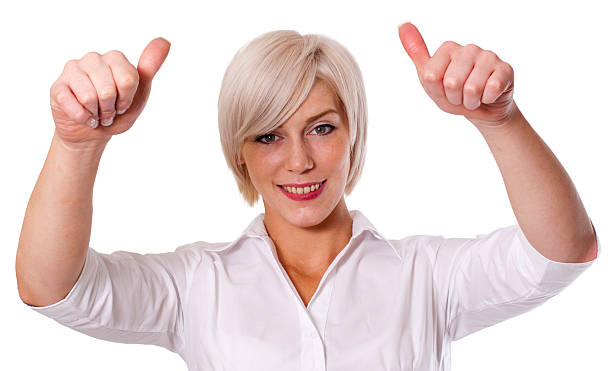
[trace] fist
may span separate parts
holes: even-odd
[[[170,43],[161,37],[151,41],[145,48],[139,60],[138,66],[134,67],[120,51],[111,51],[102,55],[95,52],[88,53],[79,60],[71,60],[67,62],[60,76],[52,85],[50,91],[50,103],[56,134],[64,143],[75,147],[99,143],[104,144],[114,135],[124,132],[132,126],[142,111],[148,98],[153,78],[169,53]]]
[[[512,97],[514,86],[514,72],[512,67],[507,63],[503,61],[492,51],[484,50],[473,44],[463,46],[451,41],[445,41],[431,57],[420,33],[412,23],[404,23],[399,28],[399,36],[405,50],[416,66],[419,79],[425,91],[430,97],[443,111],[453,114],[463,115],[475,125],[490,126],[500,126],[508,121],[517,110],[516,105]]]

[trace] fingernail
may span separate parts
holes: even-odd
[[[93,129],[95,129],[98,125],[99,121],[91,117],[87,124]]]
[[[123,109],[117,111],[117,112],[119,115],[124,114],[127,110],[129,108],[125,108]]]
[[[104,126],[109,126],[113,123],[114,119],[114,117],[109,117],[111,118],[104,119],[102,120],[101,125]]]

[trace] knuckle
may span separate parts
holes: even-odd
[[[500,70],[505,73],[509,75],[509,76],[513,76],[514,75],[514,71],[512,67],[509,63],[503,62],[500,65]]]
[[[54,94],[54,98],[57,103],[61,105],[63,105],[67,103],[69,98],[68,92],[64,91],[59,91]]]
[[[480,55],[480,58],[487,61],[494,61],[498,59],[499,59],[497,54],[490,50],[483,50]]]
[[[441,76],[433,69],[427,69],[423,71],[423,79],[427,82],[436,82],[440,80]]]
[[[448,48],[455,48],[459,46],[460,45],[453,41],[446,41],[442,43],[441,47]]]
[[[492,87],[492,88],[496,90],[500,90],[502,86],[502,84],[500,80],[496,79],[492,79],[486,84],[488,85]]]
[[[447,89],[455,89],[458,87],[458,83],[456,78],[450,77],[445,77],[443,83],[444,87]]]
[[[100,63],[100,55],[96,52],[90,52],[86,54],[78,61],[78,66],[94,66]]]
[[[512,66],[508,63],[504,62],[504,65],[507,70],[510,74],[514,74],[514,70]]]
[[[122,75],[118,78],[116,82],[119,88],[126,89],[132,88],[138,84],[138,77],[137,73],[135,74],[131,73],[127,73]]]
[[[95,93],[87,92],[86,92],[81,95],[81,100],[84,105],[88,105],[97,104],[98,97],[97,96]]]
[[[97,59],[100,55],[100,54],[94,51],[91,51],[87,53],[80,59],[82,60],[93,59]]]
[[[116,96],[116,92],[115,88],[111,87],[106,87],[102,88],[99,94],[99,98],[104,101],[113,99]]]
[[[472,96],[477,94],[479,90],[479,87],[473,84],[466,84],[463,90],[465,94],[470,95]]]
[[[67,61],[64,67],[63,71],[66,72],[73,70],[76,68],[78,63],[76,59],[72,59],[68,61]]]
[[[118,58],[116,57],[125,58],[125,56],[121,51],[117,50],[112,50],[108,52],[103,56]]]
[[[481,50],[481,48],[474,44],[468,44],[463,47],[461,47],[459,54],[463,56],[470,56],[470,57],[478,55]]]

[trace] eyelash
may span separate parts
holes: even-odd
[[[270,135],[276,136],[276,134],[269,133],[260,136],[255,139],[255,141],[266,145],[272,144],[275,142],[266,142],[262,141],[262,139]],[[335,130],[335,126],[334,126],[330,124],[324,124],[316,127],[312,130],[315,130],[321,127],[328,127],[331,129],[325,133],[320,135],[327,135],[331,133],[331,132]]]

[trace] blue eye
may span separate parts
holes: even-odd
[[[324,125],[320,125],[313,129],[313,131],[315,131],[320,135],[326,135],[332,132],[336,128],[332,125],[328,124],[322,124]],[[256,142],[259,142],[263,144],[271,144],[275,142],[274,138],[278,136],[275,134],[269,133],[260,136],[255,139]],[[322,128],[326,128],[327,126],[328,130],[317,130]]]

